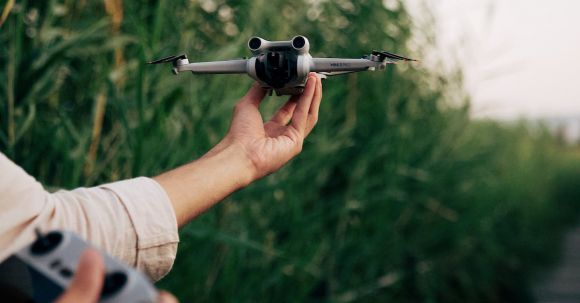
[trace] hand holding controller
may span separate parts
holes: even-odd
[[[87,249],[82,254],[76,269],[74,277],[68,287],[55,303],[88,303],[97,302],[100,297],[100,293],[102,288],[105,274],[105,265],[100,253],[93,249]]]
[[[159,295],[157,291],[144,275],[130,267],[115,260],[109,256],[103,254],[102,258],[84,241],[74,233],[67,231],[53,231],[43,235],[38,232],[38,238],[35,242],[19,251],[4,263],[12,263],[13,283],[2,282],[20,290],[22,297],[29,297],[35,302],[53,302],[65,290],[71,288],[59,299],[60,303],[70,302],[71,296],[78,298],[79,294],[87,298],[92,295],[95,299],[100,298],[99,302],[107,303],[120,302],[157,302]],[[104,275],[104,279],[98,279]],[[90,250],[82,255],[88,249]]]
[[[92,303],[98,301],[103,283],[105,273],[103,260],[99,252],[93,249],[87,249],[81,256],[75,275],[69,287],[58,299],[55,303]],[[157,303],[178,303],[177,299],[169,293],[160,290]]]

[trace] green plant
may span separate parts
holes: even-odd
[[[472,302],[527,301],[529,276],[555,258],[552,248],[566,225],[578,213],[577,194],[570,182],[578,177],[562,169],[563,164],[573,172],[579,161],[562,162],[559,147],[545,131],[522,124],[512,125],[470,120],[468,100],[461,88],[461,72],[447,73],[420,65],[400,65],[379,73],[366,73],[334,78],[324,83],[324,97],[318,126],[306,142],[303,153],[282,170],[238,192],[182,230],[178,258],[171,274],[160,283],[185,301],[370,302]],[[244,57],[246,39],[254,34],[269,39],[285,39],[299,33],[310,37],[313,55],[360,56],[377,47],[421,58],[436,37],[416,29],[403,3],[388,0],[388,8],[380,1],[224,1],[220,0],[127,2],[50,0],[42,2],[22,1],[16,4],[0,31],[0,122],[0,149],[50,188],[85,186],[141,175],[151,176],[200,156],[222,137],[228,126],[232,106],[251,83],[246,76],[172,76],[167,68],[143,64],[150,59],[185,51],[193,61]],[[266,116],[282,103],[279,97],[265,99],[263,109]]]

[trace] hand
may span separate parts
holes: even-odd
[[[84,252],[79,261],[76,273],[69,287],[55,302],[58,303],[91,303],[98,302],[103,284],[105,272],[103,259],[99,253],[93,249],[89,249]],[[159,303],[177,303],[177,300],[171,294],[161,291],[158,300]]]
[[[251,181],[262,177],[277,170],[295,156],[301,152],[304,139],[312,130],[317,123],[319,109],[322,97],[322,86],[321,79],[311,72],[304,91],[301,95],[292,96],[271,118],[268,122],[264,123],[258,107],[267,92],[256,83],[243,98],[235,106],[233,117],[230,129],[223,141],[218,144],[214,150],[210,151],[209,156],[227,146],[238,146],[253,164],[254,170]]]
[[[317,122],[322,95],[322,82],[315,74],[310,73],[304,92],[300,95],[291,97],[265,124],[259,111],[259,105],[267,92],[255,84],[236,105],[229,131],[223,140],[198,160],[166,172],[154,178],[163,188],[169,197],[175,213],[178,226],[182,226],[233,192],[247,185],[253,181],[277,170],[300,152],[305,137],[310,133]]]

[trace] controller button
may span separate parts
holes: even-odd
[[[49,264],[51,265],[49,265],[51,269],[58,269],[56,268],[60,267],[61,263],[61,261],[57,259],[57,260],[54,261]]]
[[[73,276],[73,272],[69,269],[65,268],[62,268],[59,272],[61,276],[65,277],[66,278],[71,278]]]

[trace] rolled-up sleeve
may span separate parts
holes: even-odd
[[[171,268],[176,255],[178,240],[177,224],[174,211],[167,195],[161,186],[153,179],[142,177],[107,184],[91,188],[79,188],[74,190],[49,193],[34,179],[0,153],[0,259],[3,259],[21,247],[33,241],[35,227],[42,230],[59,229],[67,229],[75,232],[98,248],[102,249],[114,257],[141,270],[154,280],[161,279]]]
[[[135,265],[156,279],[163,277],[172,267],[177,250],[178,232],[176,217],[168,196],[161,186],[153,179],[142,177],[108,184],[101,187],[112,192],[124,206],[131,222],[136,238],[136,244]]]

